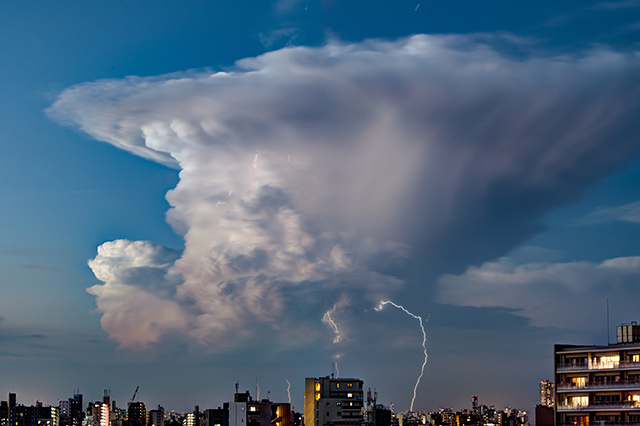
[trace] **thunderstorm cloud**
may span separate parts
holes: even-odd
[[[180,253],[146,242],[121,240],[103,243],[90,266],[102,284],[91,287],[105,331],[124,348],[149,348],[178,333],[193,344],[222,349],[244,344],[267,329],[284,342],[304,342],[318,337],[318,326],[329,343],[350,335],[339,319],[356,302],[369,308],[401,291],[411,291],[425,298],[438,274],[463,272],[469,265],[493,260],[540,230],[537,220],[548,210],[577,199],[584,188],[637,154],[640,107],[639,57],[602,48],[572,56],[513,58],[472,37],[419,35],[396,41],[373,40],[355,44],[331,42],[321,47],[291,47],[242,60],[223,72],[188,72],[156,77],[132,77],[81,84],[63,91],[48,113],[57,120],[74,125],[96,139],[181,171],[178,185],[167,194],[169,223],[184,239],[184,250]],[[463,293],[462,285],[449,276],[439,283],[452,287],[441,296],[445,302]]]

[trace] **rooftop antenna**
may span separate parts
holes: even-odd
[[[610,334],[609,315],[609,302],[607,297],[606,301],[607,313],[607,342],[609,346],[610,344]]]

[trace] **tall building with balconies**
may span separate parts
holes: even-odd
[[[640,425],[640,329],[636,323],[618,326],[618,343],[605,346],[554,345],[555,361],[556,426],[569,425]]]
[[[347,426],[360,425],[364,418],[363,387],[363,381],[355,378],[332,378],[328,376],[321,378],[305,378],[305,426]]]

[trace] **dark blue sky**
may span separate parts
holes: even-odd
[[[291,380],[294,406],[302,407],[302,378],[327,374],[336,360],[343,376],[359,376],[400,410],[407,409],[421,362],[420,333],[415,320],[389,307],[375,314],[378,297],[389,297],[426,319],[429,359],[415,408],[462,407],[477,393],[481,403],[533,408],[538,381],[550,377],[552,343],[602,344],[606,340],[605,301],[610,298],[612,324],[637,320],[637,284],[640,272],[638,124],[640,1],[554,1],[529,3],[506,1],[179,1],[103,1],[8,2],[0,16],[0,119],[1,175],[0,291],[0,392],[16,391],[21,402],[65,400],[78,386],[87,400],[98,399],[106,387],[122,403],[139,384],[141,399],[167,408],[214,407],[229,399],[235,382],[254,392],[256,382],[276,400],[286,400],[286,379]],[[171,168],[149,159],[157,151],[169,152],[181,165]],[[343,332],[338,342],[325,313],[329,311]],[[133,155],[140,143],[150,147]]]

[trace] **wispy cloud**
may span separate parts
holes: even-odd
[[[640,278],[640,257],[621,257],[607,260],[599,263],[583,262],[517,264],[507,259],[485,263],[478,267],[471,267],[461,275],[443,275],[438,282],[438,302],[455,305],[478,307],[500,307],[518,310],[515,314],[527,318],[533,326],[562,328],[579,331],[598,329],[601,325],[604,302],[608,297],[615,301],[617,312],[631,314],[638,311],[635,306],[640,294],[637,283]],[[621,318],[627,322],[635,318]]]
[[[601,2],[594,5],[589,9],[598,10],[616,10],[625,9],[640,8],[640,0],[625,0],[621,1],[613,1]]]
[[[640,223],[640,201],[639,201],[615,207],[602,207],[588,214],[579,220],[579,225],[590,224],[619,221],[634,223]]]

